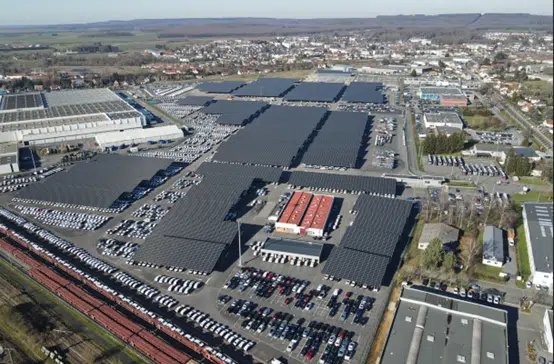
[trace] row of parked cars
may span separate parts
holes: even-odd
[[[143,218],[147,221],[155,221],[159,220],[164,217],[169,210],[159,205],[153,204],[144,204],[138,209],[132,213],[132,216],[138,218]]]
[[[342,282],[347,285],[351,287],[357,287],[370,290],[374,292],[378,292],[379,289],[376,287],[359,282],[358,282],[351,280],[344,280],[344,281],[340,278],[332,275],[326,274],[324,274],[323,279],[326,280],[334,281],[338,282]]]
[[[277,291],[281,295],[288,295],[292,293],[302,293],[311,282],[283,275],[250,267],[244,267],[239,271],[225,284],[223,288],[232,290],[237,288],[242,293],[251,288],[259,298],[269,298]]]
[[[66,229],[85,230],[96,230],[106,223],[110,218],[109,216],[65,211],[20,205],[16,205],[15,208],[25,215],[31,216],[42,223],[48,225]]]
[[[55,208],[72,209],[78,209],[90,211],[94,212],[111,213],[115,214],[123,211],[128,204],[123,204],[109,208],[104,208],[89,206],[77,205],[73,204],[45,201],[33,199],[26,199],[17,197],[13,197],[12,201],[17,203],[32,204],[36,204],[55,207]]]
[[[209,314],[207,314],[188,305],[181,305],[176,308],[175,311],[178,315],[184,316],[188,320],[193,322],[204,330],[210,332],[215,336],[220,337],[227,343],[233,346],[237,349],[242,350],[246,352],[255,346],[255,342],[242,337],[227,326],[220,323],[211,318]]]
[[[113,257],[120,257],[124,259],[131,259],[139,248],[139,244],[132,242],[126,242],[113,239],[100,239],[97,244],[97,248],[102,255]]]
[[[182,191],[163,191],[156,195],[153,201],[158,202],[166,200],[173,204],[177,202],[180,198],[183,198],[186,194],[186,192]]]
[[[121,221],[118,225],[113,228],[107,230],[105,234],[112,235],[116,235],[123,236],[131,238],[135,238],[144,239],[150,235],[157,224],[156,222],[147,221],[148,219],[143,220],[145,221],[139,221],[126,219]]]
[[[154,278],[154,281],[159,283],[168,285],[168,292],[173,292],[179,294],[191,294],[195,290],[201,288],[204,283],[202,281],[188,280],[178,278],[165,275],[159,275]]]

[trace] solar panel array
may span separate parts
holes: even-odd
[[[283,96],[294,87],[294,85],[297,81],[296,79],[276,78],[261,78],[233,92],[233,95],[238,96],[265,97],[281,97]]]
[[[344,93],[342,99],[344,101],[356,103],[363,103],[382,104],[386,101],[382,92],[383,85],[382,83],[364,82],[355,82],[351,83]]]
[[[176,104],[184,106],[204,106],[206,105],[214,100],[214,98],[209,96],[187,96],[183,98],[176,101]]]
[[[344,112],[332,111],[327,120],[302,158],[302,163],[310,165],[356,168],[362,145],[361,144],[364,138],[368,134],[369,118],[367,113],[351,112]]]
[[[61,106],[85,104],[105,102],[119,101],[122,99],[109,89],[103,88],[101,89],[66,90],[44,93],[47,107],[54,107]]]
[[[291,172],[287,182],[292,185],[303,187],[307,187],[320,188],[330,190],[345,190],[351,192],[363,192],[367,194],[374,194],[384,196],[396,196],[396,180],[389,178],[350,175],[344,174],[332,174],[312,172],[295,171]]]
[[[333,102],[338,100],[341,93],[346,86],[341,83],[310,82],[309,82],[303,82],[297,86],[291,91],[285,95],[284,100],[289,101],[323,102]]]
[[[403,200],[363,195],[358,200],[354,208],[356,212],[354,224],[348,228],[339,246],[332,251],[322,273],[378,287],[381,285],[388,266],[394,254],[410,215],[413,203]]]
[[[94,114],[103,113],[112,113],[128,111],[135,111],[131,106],[120,100],[117,101],[110,101],[87,104],[69,105],[50,107],[46,109],[34,110],[21,110],[16,112],[0,113],[0,123],[14,122],[52,118]]]
[[[244,191],[249,189],[253,181],[251,177],[240,176],[218,175],[205,175],[200,184],[191,188],[184,198],[180,199],[160,223],[135,256],[133,260],[148,262],[160,265],[185,268],[210,273],[214,268],[221,255],[234,240],[237,232],[237,223],[226,218],[233,207],[240,199]]]
[[[160,170],[166,169],[171,164],[171,160],[144,157],[115,155],[102,155],[95,156],[92,160],[78,163],[64,172],[59,172],[41,182],[30,185],[19,193],[19,198],[96,207],[107,208],[125,192],[132,192],[134,188],[138,186],[141,181],[150,179]]]
[[[229,94],[247,84],[241,81],[224,81],[222,82],[208,82],[200,84],[197,88],[202,91],[208,93],[218,93]]]
[[[213,159],[219,161],[272,166],[290,166],[300,150],[314,131],[323,120],[327,112],[325,108],[305,107],[294,107],[273,105],[257,118],[248,126],[234,135],[226,142],[221,145]]]
[[[255,101],[242,101],[218,100],[203,108],[200,112],[207,114],[221,114],[221,115],[216,122],[220,124],[235,125],[243,125],[247,123],[257,116],[262,111],[269,106],[267,103]]]
[[[43,103],[42,98],[40,93],[31,93],[33,94],[9,95],[4,95],[1,99],[0,106],[0,110],[11,110],[44,107]]]
[[[203,162],[194,173],[205,176],[216,175],[243,176],[261,180],[265,182],[279,182],[283,170],[279,168],[238,164]]]

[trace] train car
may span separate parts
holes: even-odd
[[[86,292],[82,289],[76,286],[76,285],[72,283],[64,287],[67,289],[77,296],[78,297],[82,298],[83,300],[91,305],[96,308],[100,307],[101,306],[105,304],[101,300],[97,299]]]
[[[97,309],[95,309],[89,312],[89,316],[94,320],[123,340],[126,341],[132,336],[135,335],[131,331],[121,325],[110,318],[102,312]]]
[[[77,296],[65,288],[61,286],[56,292],[60,297],[83,313],[87,314],[94,309],[94,307]]]
[[[114,320],[134,333],[138,333],[144,329],[143,327],[135,323],[123,315],[107,305],[104,305],[98,309]]]
[[[135,335],[128,340],[129,344],[148,357],[153,360],[157,363],[163,364],[167,364],[180,363],[172,358],[170,356],[159,350],[139,336]]]

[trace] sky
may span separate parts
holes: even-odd
[[[288,18],[315,18],[374,17],[378,15],[465,13],[528,13],[540,15],[552,15],[552,0],[397,0],[392,2],[379,0],[227,0],[211,0],[207,1],[189,0],[25,0],[21,1],[9,0],[0,0],[0,26],[80,23],[113,20],[176,18],[263,17]]]

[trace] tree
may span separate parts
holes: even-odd
[[[461,257],[464,264],[464,269],[467,270],[475,264],[475,262],[479,260],[480,255],[482,246],[475,237],[469,237],[465,236],[467,237],[462,238],[462,252]]]
[[[439,68],[443,69],[446,68],[446,64],[441,60],[439,60],[439,64],[438,62]]]
[[[495,61],[504,60],[508,58],[506,54],[502,52],[498,52],[495,56],[494,59]]]
[[[448,271],[452,271],[455,269],[457,261],[457,259],[454,253],[453,252],[449,252],[444,256],[443,267]]]
[[[417,77],[418,75],[416,70],[414,68],[410,74],[411,77]]]
[[[530,143],[529,139],[528,138],[524,138],[521,143],[521,146],[528,147]]]
[[[388,58],[386,58],[382,60],[382,65],[390,65],[391,62],[390,61]]]
[[[489,58],[484,58],[482,62],[481,61],[481,65],[491,65],[491,62]]]
[[[442,242],[439,238],[433,238],[429,243],[422,256],[422,263],[425,267],[430,268],[435,268],[439,267],[442,263],[444,258],[444,250]]]

